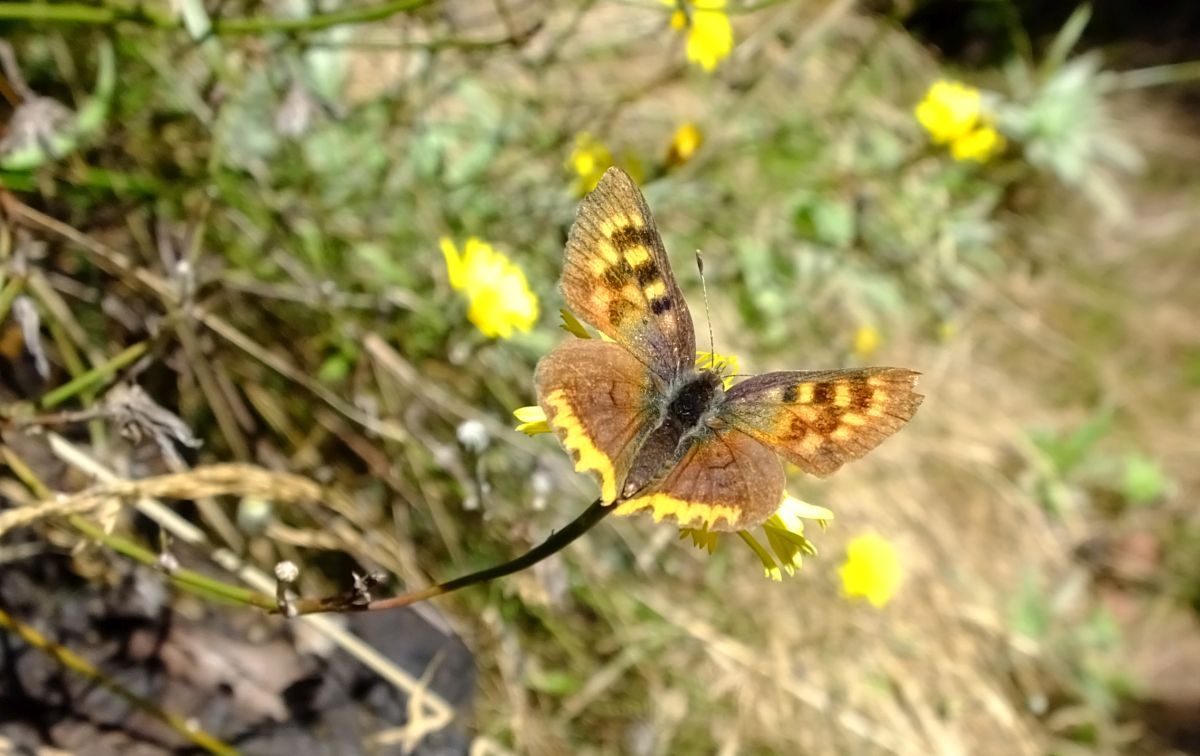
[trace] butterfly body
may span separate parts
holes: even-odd
[[[812,474],[828,475],[849,460],[863,455],[910,419],[922,399],[914,390],[917,372],[896,368],[777,372],[753,377],[726,389],[720,371],[696,368],[693,323],[644,199],[634,182],[621,170],[613,167],[582,202],[568,239],[562,286],[569,307],[608,339],[568,339],[538,364],[535,379],[539,402],[550,425],[573,458],[577,470],[592,474],[600,484],[602,499],[623,514],[649,509],[656,519],[673,518],[680,526],[724,530],[746,529],[767,519],[780,506],[785,482],[780,455]]]
[[[622,496],[626,498],[632,496],[660,477],[683,456],[691,445],[704,435],[708,422],[712,421],[724,395],[722,377],[714,370],[699,370],[683,374],[661,396],[660,403],[663,407],[657,426],[648,435],[622,489]]]

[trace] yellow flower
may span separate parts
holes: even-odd
[[[989,124],[987,115],[983,109],[982,95],[978,89],[953,81],[939,80],[930,87],[925,96],[915,109],[916,118],[927,131],[935,144],[948,145],[954,160],[984,162],[1002,151],[1004,144],[1003,137]]]
[[[881,342],[881,336],[879,332],[875,327],[868,325],[862,325],[858,329],[855,335],[854,344],[854,352],[861,357],[869,357],[877,350]]]
[[[736,533],[762,562],[765,576],[776,581],[782,580],[783,573],[791,575],[800,567],[803,555],[816,555],[816,549],[804,535],[803,518],[817,521],[823,526],[833,519],[833,513],[827,509],[804,502],[785,493],[778,510],[762,526],[767,542],[765,547],[750,531],[742,530]],[[716,548],[717,533],[703,529],[683,528],[680,537],[690,537],[695,545],[712,553]]]
[[[515,330],[528,332],[537,320],[539,310],[537,297],[530,289],[523,271],[508,258],[487,243],[473,237],[467,240],[461,253],[450,238],[441,238],[440,245],[447,267],[451,287],[464,293],[469,303],[468,318],[488,338],[510,338]]]
[[[703,135],[699,128],[693,124],[688,123],[681,126],[676,130],[668,150],[665,163],[669,167],[676,167],[681,166],[690,161],[703,143]]]
[[[958,82],[939,80],[930,87],[922,101],[917,105],[915,113],[918,120],[929,133],[935,144],[946,144],[966,135],[974,129],[980,117],[982,100],[979,90]]]
[[[884,606],[895,594],[901,582],[901,573],[897,549],[891,542],[881,536],[872,533],[856,537],[847,545],[847,559],[839,569],[844,594],[849,597],[863,597],[877,608]]]
[[[576,136],[575,145],[568,159],[568,168],[577,175],[574,190],[576,194],[581,196],[593,190],[606,170],[614,164],[613,156],[608,147],[588,133],[584,132]]]
[[[985,162],[999,153],[1004,149],[1005,143],[1003,138],[993,127],[981,127],[951,142],[951,155],[958,161],[968,161]]]
[[[711,72],[721,60],[728,57],[733,47],[733,29],[725,10],[726,0],[663,0],[664,4],[676,7],[671,19],[671,26],[677,30],[687,29],[687,39],[686,52],[688,61],[696,64]]]
[[[718,353],[697,351],[696,366],[697,370],[711,369],[723,374],[723,382],[725,390],[731,388],[734,377],[738,374],[739,362],[736,355],[722,355]]]

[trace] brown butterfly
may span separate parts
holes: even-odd
[[[576,470],[592,473],[600,484],[603,502],[616,504],[619,515],[650,508],[656,519],[672,516],[680,526],[731,532],[752,527],[772,516],[784,497],[785,475],[778,454],[810,473],[823,477],[871,450],[910,419],[924,397],[914,391],[918,372],[886,367],[820,371],[775,372],[753,377],[725,390],[719,371],[697,368],[693,322],[644,198],[633,180],[619,168],[609,168],[594,191],[582,200],[567,242],[561,288],[570,309],[612,341],[572,338],[540,360],[535,377],[538,400],[550,425],[573,458]]]

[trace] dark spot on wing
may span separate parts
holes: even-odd
[[[862,380],[856,380],[850,384],[851,398],[851,408],[855,410],[862,410],[868,408],[871,404],[875,389]]]
[[[610,238],[617,251],[622,253],[638,246],[645,246],[648,251],[654,249],[658,240],[656,231],[652,228],[644,226],[638,227],[630,225],[615,229]]]
[[[783,401],[786,403],[792,403],[796,401],[798,392],[798,386],[795,384],[790,384],[785,390],[783,394]]]
[[[651,300],[651,309],[655,315],[660,315],[666,312],[672,308],[672,304],[671,299],[664,297]]]
[[[615,290],[619,290],[625,285],[626,277],[619,265],[606,267],[601,277],[606,287]]]
[[[834,432],[840,424],[838,413],[833,411],[826,411],[817,415],[812,424],[812,428],[819,433],[826,436]]]
[[[834,393],[834,386],[830,383],[816,383],[814,387],[812,403],[819,405],[829,404],[832,403]]]
[[[807,425],[798,417],[792,417],[788,431],[788,438],[792,440],[799,440],[805,437],[807,433]]]
[[[648,259],[643,262],[633,269],[633,271],[639,284],[644,287],[648,284],[659,279],[659,275],[657,267],[652,259]]]

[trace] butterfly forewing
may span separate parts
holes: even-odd
[[[718,416],[721,421],[769,446],[805,471],[820,476],[829,475],[848,461],[861,457],[898,430],[912,417],[923,397],[914,390],[918,372],[897,368],[865,368],[810,372],[777,372],[751,378],[731,388]]]
[[[665,249],[641,192],[631,178],[619,168],[609,168],[596,187],[581,203],[567,242],[562,284],[567,305],[582,319],[630,351],[641,362],[663,379],[670,380],[692,366],[696,357],[692,319],[671,270]]]
[[[661,481],[618,505],[616,514],[627,514],[646,509],[658,520],[670,517],[681,527],[703,528],[719,531],[732,531],[749,528],[766,520],[779,506],[784,492],[785,480],[782,465],[774,452],[740,431],[728,428],[707,433],[694,443],[677,464]]]
[[[576,471],[591,473],[599,482],[604,502],[614,501],[639,449],[656,422],[653,404],[654,380],[645,367],[620,345],[597,340],[571,339],[560,345],[539,362],[535,376],[538,399],[550,425],[573,458]]]

